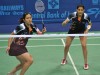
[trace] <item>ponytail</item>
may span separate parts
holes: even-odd
[[[19,24],[24,23],[23,18],[20,18],[19,23],[21,23]]]

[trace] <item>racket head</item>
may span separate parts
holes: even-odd
[[[44,4],[42,0],[37,0],[35,4],[35,8],[37,12],[42,13],[45,9],[45,8]]]

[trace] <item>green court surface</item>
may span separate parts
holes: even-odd
[[[63,51],[65,42],[65,38],[31,38],[28,43],[27,46],[27,48],[29,52],[33,57],[34,62],[30,68],[28,70],[25,75],[100,75],[100,58],[99,60],[100,56],[100,37],[88,37],[87,44],[88,52],[88,56],[89,70],[84,70],[83,67],[84,63],[83,59],[83,55],[79,38],[77,36],[73,41],[71,46],[70,49],[69,54],[71,57],[72,58],[67,57],[68,63],[65,65],[60,65],[61,61],[63,57]],[[7,39],[0,39],[0,61],[1,59],[0,64],[0,75],[7,75],[7,71],[8,72],[18,64],[19,62],[15,57],[9,56],[7,55],[5,49],[6,51],[7,43]],[[72,59],[72,61],[69,60]],[[16,73],[19,74],[19,72]]]

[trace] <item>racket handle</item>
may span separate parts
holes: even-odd
[[[45,27],[44,22],[42,22],[42,25],[44,29]]]

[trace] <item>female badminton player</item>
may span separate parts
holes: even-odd
[[[68,32],[68,34],[84,34],[88,33],[88,32],[90,29],[92,24],[89,17],[85,12],[84,14],[85,9],[83,5],[78,5],[77,8],[76,12],[71,13],[65,21],[64,20],[62,24],[63,26],[66,25],[71,19],[72,21],[72,22],[70,26],[70,28]],[[87,37],[85,36],[79,36],[82,48],[83,52],[84,60],[84,67],[82,67],[86,70],[89,68],[87,60],[87,45],[86,47]],[[66,44],[64,50],[64,57],[61,63],[62,64],[66,64],[67,62],[66,57],[67,59],[66,55],[67,56],[69,50],[70,44],[71,46],[72,40],[75,38],[72,36],[68,36],[66,39]],[[87,27],[86,28],[86,23],[88,23]]]
[[[8,43],[7,52],[8,52],[10,56],[14,56],[19,60],[20,64],[17,65],[12,71],[7,74],[9,75],[15,75],[18,70],[21,70],[20,75],[24,75],[25,73],[33,62],[32,56],[28,53],[27,48],[25,47],[28,41],[28,38],[22,37],[24,38],[20,37],[18,38],[16,38],[12,39],[14,38],[9,38]],[[20,26],[19,24],[11,34],[12,35],[30,35],[34,33],[40,34],[44,34],[42,33],[46,32],[46,28],[45,28],[41,31],[34,25],[32,23],[32,17],[30,13],[27,13],[23,14],[23,16],[20,20]]]

